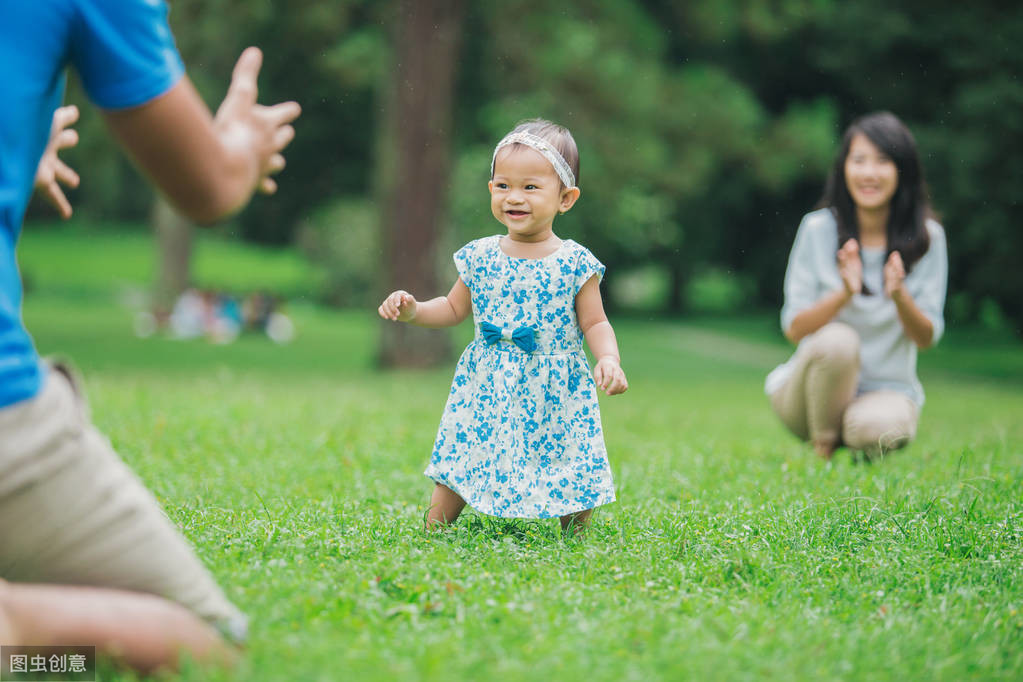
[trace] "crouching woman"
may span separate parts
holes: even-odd
[[[917,351],[936,344],[944,330],[943,310],[947,283],[947,251],[943,229],[932,217],[915,140],[906,126],[892,113],[878,112],[858,118],[847,128],[818,209],[802,218],[787,264],[781,322],[786,338],[799,345],[790,360],[770,373],[764,386],[775,412],[794,435],[811,442],[817,454],[828,459],[840,445],[875,456],[902,447],[914,439],[924,393],[916,373]]]

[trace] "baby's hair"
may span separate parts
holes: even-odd
[[[509,134],[525,132],[536,136],[547,141],[558,150],[573,173],[578,186],[579,182],[580,163],[577,145],[571,133],[567,128],[544,119],[536,118],[519,122]],[[513,143],[507,146],[513,150],[527,146],[520,143]]]

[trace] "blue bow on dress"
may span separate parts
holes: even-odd
[[[530,353],[536,349],[536,345],[534,335],[534,331],[531,327],[523,326],[518,327],[509,335],[505,335],[505,330],[489,322],[483,321],[480,326],[481,333],[486,342],[491,346],[504,338],[512,342],[525,352]]]

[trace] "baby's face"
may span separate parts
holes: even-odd
[[[540,241],[550,236],[554,216],[571,206],[571,202],[565,205],[565,194],[553,166],[538,152],[528,147],[504,147],[497,153],[493,180],[489,183],[493,216],[507,227],[510,238],[525,241]]]

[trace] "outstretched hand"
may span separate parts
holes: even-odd
[[[625,374],[616,358],[606,356],[599,359],[593,371],[594,381],[608,395],[613,395],[624,393],[628,388],[628,383]]]
[[[79,140],[77,132],[69,127],[78,120],[79,110],[75,105],[57,108],[53,116],[49,141],[37,167],[33,189],[57,210],[64,220],[72,216],[72,208],[60,185],[75,189],[80,183],[80,176],[59,158],[58,153],[62,150],[75,146]]]
[[[301,113],[301,107],[293,101],[267,106],[256,104],[258,92],[257,79],[262,63],[262,53],[258,48],[249,47],[242,54],[235,65],[229,89],[214,118],[214,125],[218,138],[232,156],[247,160],[250,165],[249,173],[253,187],[265,194],[273,194],[277,188],[276,183],[270,176],[284,169],[285,159],[281,153],[294,137],[295,131],[291,124]]]
[[[411,320],[415,317],[417,310],[417,300],[410,294],[402,290],[398,290],[389,295],[378,308],[378,312],[382,318],[394,321],[399,321],[406,322]]]
[[[859,246],[856,240],[850,238],[840,248],[837,255],[839,273],[846,291],[850,295],[860,294],[862,290],[862,262],[859,252]]]

